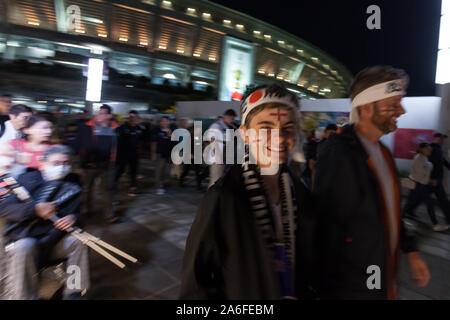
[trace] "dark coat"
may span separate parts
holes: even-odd
[[[235,165],[213,186],[207,192],[198,209],[196,218],[191,228],[187,241],[182,273],[181,288],[181,299],[187,299],[281,299],[280,285],[268,257],[267,249],[251,209],[241,178],[241,166]],[[296,286],[298,295],[302,298],[310,297],[308,281],[311,270],[311,257],[312,253],[311,236],[312,227],[310,198],[308,190],[301,183],[295,185],[297,204],[296,264],[297,268]]]
[[[432,148],[432,152],[429,157],[429,161],[433,164],[433,168],[430,177],[430,179],[437,180],[438,182],[442,182],[444,174],[444,166],[448,169],[450,170],[450,164],[445,158],[443,154],[443,151],[440,145],[435,143],[430,144]]]
[[[316,236],[319,256],[317,273],[319,294],[322,298],[341,299],[386,299],[391,294],[392,282],[395,282],[395,275],[398,252],[388,257],[387,252],[387,231],[384,214],[384,204],[376,176],[370,166],[370,159],[355,132],[353,125],[344,126],[342,133],[330,136],[329,140],[318,155],[314,192],[316,200],[317,227]],[[367,268],[372,265],[380,266],[381,273],[381,289],[369,290],[367,284],[368,277]],[[414,238],[407,235],[403,225],[399,218],[398,224],[401,249],[406,252],[416,251]],[[383,153],[388,156],[390,165],[395,177],[398,218],[400,216],[400,189],[393,159],[388,149],[381,145]]]
[[[109,163],[115,163],[117,151],[117,136],[113,137],[109,144],[109,150],[103,150],[104,148],[95,133],[96,118],[95,117],[85,123],[80,124],[74,143],[75,152],[80,156],[81,168],[88,168],[92,167],[99,168],[103,168],[107,167]],[[115,130],[119,126],[117,122],[111,120],[110,124],[111,128]]]
[[[30,201],[24,202],[20,201],[15,194],[10,193],[8,197],[0,203],[0,217],[5,219],[7,223],[4,231],[8,241],[15,241],[27,237],[42,238],[54,229],[52,221],[40,219],[35,213],[35,205],[45,199],[40,199],[42,193],[49,183],[42,179],[41,171],[35,170],[23,174],[18,177],[17,182],[28,191],[31,197]],[[76,226],[81,224],[80,204],[81,202],[80,195],[70,199],[58,208],[58,217],[63,217],[72,214],[76,216]],[[74,182],[74,175],[68,175],[57,193],[53,195],[51,200],[56,200],[70,190],[79,189],[79,185]]]

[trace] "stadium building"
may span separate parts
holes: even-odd
[[[205,0],[0,0],[0,89],[1,93],[12,93],[16,97],[42,110],[59,106],[69,106],[67,111],[76,112],[85,106],[85,100],[92,101],[94,108],[101,102],[131,103],[140,104],[141,109],[170,104],[179,99],[199,99],[240,100],[248,85],[255,85],[271,82],[280,82],[302,98],[338,98],[345,97],[353,76],[341,63],[318,48],[295,36],[269,24],[244,14]],[[94,71],[94,66],[100,70],[100,80],[98,75],[87,81]],[[97,92],[90,95],[89,90]]]

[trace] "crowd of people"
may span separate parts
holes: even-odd
[[[403,225],[402,215],[412,216],[419,203],[425,202],[435,231],[446,231],[450,226],[438,224],[431,196],[434,192],[449,225],[450,221],[449,203],[443,185],[444,167],[450,168],[441,151],[446,135],[435,133],[432,144],[422,143],[412,164],[411,180],[415,181],[405,206],[401,210],[401,188],[392,154],[378,139],[396,129],[396,119],[405,113],[401,101],[408,83],[408,77],[404,71],[388,67],[376,66],[361,71],[355,78],[350,95],[352,102],[351,123],[342,127],[331,123],[325,129],[312,131],[304,143],[305,164],[301,175],[292,174],[289,161],[301,136],[298,98],[293,93],[276,84],[257,87],[244,98],[241,106],[239,131],[244,142],[244,161],[239,164],[226,163],[226,144],[235,140],[228,135],[237,128],[235,110],[227,110],[209,127],[217,133],[205,142],[196,140],[197,133],[186,117],[173,122],[168,116],[160,116],[156,125],[145,122],[135,110],[129,111],[124,122],[120,124],[109,105],[103,104],[92,118],[84,111],[68,122],[58,108],[55,112],[38,112],[23,104],[12,105],[12,96],[5,95],[0,98],[0,218],[4,224],[0,249],[5,291],[9,299],[33,299],[37,297],[38,284],[34,276],[40,269],[58,259],[65,259],[82,269],[81,288],[65,288],[64,298],[81,299],[89,287],[89,270],[86,246],[66,232],[75,226],[82,226],[84,218],[94,215],[97,202],[107,223],[120,223],[122,219],[116,210],[119,181],[127,170],[129,174],[128,196],[132,197],[139,193],[138,179],[143,158],[149,156],[154,165],[154,188],[157,195],[165,195],[171,167],[176,173],[179,185],[184,187],[188,173],[194,169],[197,190],[203,190],[202,183],[209,176],[208,186],[187,240],[182,273],[181,297],[188,299],[276,299],[280,298],[383,299],[397,298],[396,271],[400,248],[407,254],[413,277],[419,286],[427,285],[430,277],[427,266],[418,253],[415,241]],[[171,139],[176,128],[189,130],[191,139],[190,159],[194,158],[194,145],[216,144],[208,165],[195,163],[173,164],[172,149],[178,142]],[[374,289],[367,285],[367,268],[374,265],[381,270],[379,285]],[[275,173],[262,174],[274,162],[278,165]],[[250,133],[264,131],[269,135],[255,138]],[[279,131],[279,138],[274,142],[269,136]]]

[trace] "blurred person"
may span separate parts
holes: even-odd
[[[12,105],[12,95],[8,94],[3,94],[0,98],[0,131],[4,131],[4,123],[9,120],[10,120],[9,113],[10,115],[10,109]]]
[[[176,178],[179,180],[180,185],[182,185],[181,178],[181,177],[183,173],[185,164],[173,164],[173,166]],[[184,117],[177,119],[177,121],[175,130],[178,129],[188,129],[188,122],[189,122],[188,118]],[[183,140],[183,136],[181,136],[179,142],[182,142]],[[183,155],[181,154],[180,154],[181,156]]]
[[[121,221],[114,211],[113,200],[115,177],[116,172],[115,167],[117,147],[117,134],[116,130],[119,126],[118,123],[112,120],[112,109],[109,105],[103,104],[100,108],[97,115],[87,122],[80,126],[75,143],[76,150],[80,157],[80,164],[83,171],[84,195],[83,203],[85,206],[85,214],[93,214],[92,198],[94,193],[95,180],[100,179],[100,192],[102,193],[100,202],[104,217],[108,222],[112,223]]]
[[[410,191],[407,202],[403,211],[405,216],[415,216],[414,211],[423,201],[426,204],[428,213],[432,223],[432,229],[435,231],[444,231],[448,229],[448,226],[439,225],[435,215],[433,202],[431,198],[431,186],[429,185],[431,172],[433,167],[433,165],[428,159],[432,151],[431,146],[427,143],[420,143],[415,157],[412,163],[411,170],[410,179],[415,182],[415,188]]]
[[[338,128],[336,124],[332,123],[329,123],[326,127],[324,132],[323,137],[319,142],[317,146],[317,153],[320,153],[320,151],[325,145],[329,138],[331,134],[336,134]]]
[[[433,169],[430,176],[431,192],[435,194],[439,205],[446,219],[447,224],[450,224],[450,206],[446,191],[445,190],[443,185],[444,171],[444,165],[450,171],[450,163],[445,159],[442,147],[447,136],[441,133],[435,133],[431,145],[432,151],[429,156],[429,160],[433,165]]]
[[[182,166],[183,170],[181,175],[179,181],[180,186],[184,186],[185,179],[189,172],[193,169],[195,173],[197,190],[202,190],[202,181],[206,178],[208,174],[207,167],[202,164],[194,164],[194,155],[195,145],[202,145],[202,151],[203,149],[203,141],[198,141],[196,138],[195,126],[191,126],[189,129],[190,136],[191,142],[190,140],[191,146],[191,154],[190,156],[191,160],[191,164],[183,163]],[[201,137],[201,131],[200,134]]]
[[[303,150],[305,157],[306,162],[305,165],[305,169],[303,170],[302,177],[307,187],[311,190],[312,188],[312,179],[314,168],[315,162],[317,159],[317,147],[318,143],[315,138],[315,130],[311,131],[306,143],[304,145]]]
[[[37,115],[32,115],[28,120],[26,125],[23,130],[25,137],[9,141],[7,145],[3,149],[2,155],[13,159],[10,166],[9,172],[15,177],[17,177],[29,168],[34,169],[39,169],[39,162],[43,154],[51,144],[51,140],[53,129],[53,124],[47,118]]]
[[[125,171],[128,166],[130,177],[130,186],[128,192],[129,196],[135,196],[137,189],[137,182],[136,182],[138,170],[140,154],[140,144],[144,137],[145,129],[146,128],[139,123],[139,115],[137,111],[131,110],[128,114],[127,121],[116,129],[118,142],[117,157],[116,163],[117,167],[116,175],[115,179],[117,184],[121,176]]]
[[[246,144],[244,164],[235,164],[206,193],[200,204],[186,243],[181,279],[180,299],[243,300],[313,298],[310,288],[310,277],[313,260],[311,199],[309,191],[287,171],[287,162],[298,135],[298,99],[294,94],[277,84],[258,86],[242,101],[240,133]],[[273,142],[270,136],[279,132],[279,139]],[[275,168],[272,172],[263,172],[268,167]],[[257,136],[248,134],[252,131],[256,132]],[[266,135],[261,134],[262,129],[267,131]]]
[[[32,109],[25,105],[19,104],[11,107],[9,113],[9,120],[4,123],[0,129],[0,154],[4,152],[3,148],[4,149],[8,142],[14,139],[22,138],[24,135],[23,130],[27,124],[28,120],[32,114]]]
[[[152,161],[156,161],[155,176],[156,194],[161,195],[165,194],[164,184],[168,178],[170,172],[171,154],[172,148],[174,144],[171,140],[172,131],[169,126],[170,125],[168,116],[162,116],[159,121],[159,127],[155,130],[153,139],[152,144]]]
[[[421,287],[426,286],[430,278],[428,267],[419,255],[414,237],[409,235],[401,219],[401,192],[394,160],[389,150],[378,140],[384,135],[397,130],[397,118],[405,113],[401,101],[407,87],[408,77],[403,70],[382,66],[377,66],[364,69],[356,75],[351,90],[352,109],[350,114],[351,124],[344,127],[340,135],[331,135],[326,145],[318,155],[316,166],[316,174],[313,188],[317,203],[317,233],[319,258],[317,272],[319,296],[324,299],[397,299],[396,277],[400,249],[405,252],[414,281]],[[369,266],[376,266],[378,271],[372,279],[369,270]],[[374,283],[373,279],[380,279]]]
[[[37,275],[38,271],[56,260],[67,259],[67,267],[76,266],[81,269],[79,271],[81,288],[73,289],[66,286],[63,295],[64,299],[80,299],[89,285],[88,250],[84,244],[66,232],[70,227],[81,225],[80,205],[79,186],[76,182],[76,178],[70,175],[70,150],[67,146],[55,145],[48,148],[44,153],[38,170],[25,173],[19,176],[17,184],[28,191],[30,198],[26,200],[20,200],[13,190],[0,204],[0,217],[6,219],[5,234],[7,242],[6,249],[7,278],[6,285],[6,298],[13,300],[37,299],[39,282]],[[60,199],[69,192],[73,192],[77,196],[71,197],[59,205],[52,201]],[[49,220],[52,215],[57,215],[58,219],[54,223]],[[54,183],[59,183],[55,191]]]
[[[216,149],[214,150],[220,153],[211,155],[213,160],[209,168],[210,172],[210,178],[208,187],[211,187],[223,174],[225,170],[226,166],[225,162],[226,158],[226,143],[228,142],[233,143],[227,133],[227,129],[231,129],[234,130],[238,128],[234,124],[236,113],[233,109],[229,109],[224,112],[223,119],[221,119],[211,125],[208,130],[214,130],[221,133],[222,136],[215,137],[211,137],[211,142],[214,142],[218,144]]]

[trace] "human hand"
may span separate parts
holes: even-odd
[[[49,219],[49,218],[55,214],[56,214],[56,206],[51,202],[42,202],[35,205],[35,211],[36,215],[45,220]]]
[[[410,252],[412,253],[408,253],[408,260],[412,276],[413,279],[418,287],[423,287],[427,285],[430,279],[430,275],[429,270],[426,263],[424,261],[420,256],[418,252]]]
[[[75,223],[76,219],[74,215],[73,216],[72,214],[61,218],[54,222],[54,227],[60,230],[62,230],[64,231],[71,228]]]

